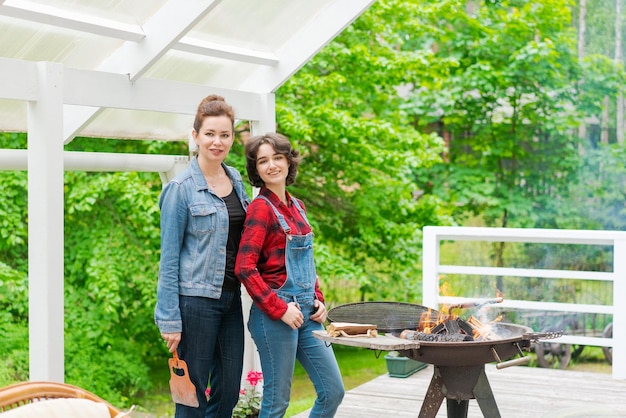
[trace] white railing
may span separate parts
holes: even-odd
[[[549,279],[592,280],[612,282],[613,288],[613,299],[611,305],[544,302],[532,300],[505,300],[497,306],[503,309],[516,309],[540,312],[554,312],[608,314],[613,318],[613,338],[567,335],[550,341],[582,345],[612,347],[612,378],[626,380],[626,231],[567,230],[467,227],[440,227],[428,226],[423,228],[423,305],[437,310],[441,304],[451,304],[463,302],[466,298],[459,296],[453,297],[440,294],[440,274],[454,274],[511,277],[529,277]],[[611,272],[557,270],[499,267],[483,267],[440,264],[441,241],[470,241],[596,245],[613,247],[613,268]]]

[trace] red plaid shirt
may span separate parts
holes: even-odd
[[[279,298],[272,289],[277,289],[284,285],[287,278],[285,259],[286,236],[267,200],[256,198],[248,207],[245,223],[235,267],[235,273],[239,280],[243,283],[256,305],[273,320],[279,320],[287,310],[287,304]],[[294,235],[304,235],[311,232],[311,228],[303,218],[296,207],[291,203],[291,196],[287,193],[288,205],[283,204],[277,196],[264,186],[259,193],[267,198],[284,217]],[[316,281],[315,289],[316,297],[323,302],[323,296],[319,288],[319,281]],[[305,209],[304,204],[298,199],[299,204]]]

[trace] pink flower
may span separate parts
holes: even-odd
[[[263,377],[262,372],[249,371],[246,379],[252,387],[255,387],[258,383],[259,381],[263,379]]]
[[[207,398],[207,400],[210,396],[211,389],[212,388],[208,387],[205,392],[205,394]]]

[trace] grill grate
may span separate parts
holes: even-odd
[[[379,332],[400,332],[406,329],[413,330],[417,330],[420,320],[428,320],[436,322],[441,312],[419,305],[400,302],[356,302],[337,306],[329,310],[328,315],[328,319],[332,322],[345,322],[375,324]]]

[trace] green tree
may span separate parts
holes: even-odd
[[[540,2],[501,1],[496,4],[485,3],[468,14],[460,1],[427,2],[421,17],[428,28],[420,39],[436,51],[430,58],[434,61],[444,61],[449,63],[444,72],[431,80],[416,79],[408,109],[413,112],[422,126],[437,129],[448,138],[449,152],[446,162],[430,173],[419,172],[419,178],[432,183],[435,193],[457,203],[461,212],[481,213],[489,226],[532,226],[537,217],[537,209],[565,189],[579,163],[577,141],[570,133],[576,122],[575,106],[576,92],[572,87],[579,73],[575,52],[568,2],[556,0]]]
[[[411,116],[402,107],[403,99],[399,88],[406,83],[412,73],[431,71],[421,59],[421,52],[406,51],[397,47],[403,43],[402,34],[413,29],[411,18],[415,5],[410,2],[391,1],[377,3],[329,45],[318,53],[311,61],[277,91],[278,130],[288,135],[306,156],[293,193],[303,198],[316,225],[317,233],[324,250],[318,260],[321,278],[339,282],[356,280],[363,298],[401,297],[413,300],[417,299],[422,225],[452,223],[446,208],[436,196],[421,197],[411,173],[419,167],[427,167],[438,161],[443,150],[443,141],[435,133],[421,133],[413,128]]]
[[[580,153],[583,146],[574,131],[584,116],[597,112],[605,95],[615,95],[624,84],[623,72],[605,57],[590,54],[579,65],[574,46],[575,35],[571,23],[570,2],[557,0],[537,2],[523,1],[469,2],[453,1],[425,2],[419,15],[423,23],[423,31],[416,34],[415,44],[430,48],[432,65],[443,69],[440,74],[430,78],[417,78],[407,109],[413,113],[422,129],[439,131],[446,139],[449,153],[442,164],[430,169],[416,171],[418,180],[444,199],[457,204],[456,219],[467,214],[479,215],[488,226],[511,227],[544,227],[548,225],[564,225],[573,212],[567,205],[572,187],[580,180],[579,173],[584,161]],[[505,243],[497,243],[492,250],[496,265],[503,266]],[[499,281],[495,286],[502,290]]]

